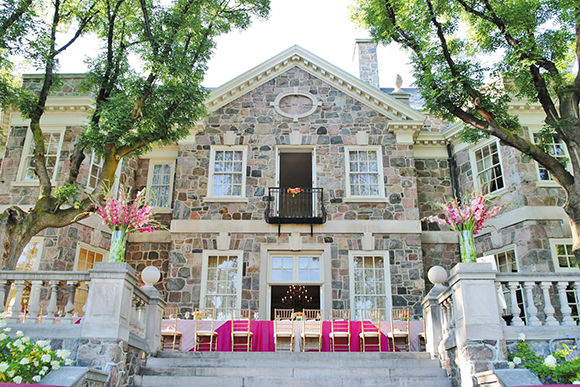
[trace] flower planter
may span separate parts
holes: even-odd
[[[463,230],[459,232],[459,233],[461,260],[463,263],[476,262],[476,252],[473,231],[469,230]]]
[[[110,249],[109,258],[109,262],[124,262],[126,241],[127,237],[127,232],[120,230],[114,230],[112,232]]]

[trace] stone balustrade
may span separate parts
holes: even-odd
[[[517,342],[523,332],[527,340],[547,342],[553,338],[574,337],[580,336],[580,327],[577,323],[579,311],[578,301],[580,297],[580,275],[573,273],[499,273],[488,263],[460,263],[451,270],[447,279],[437,283],[423,301],[427,350],[434,357],[438,357],[451,376],[463,387],[472,387],[475,373],[506,367],[507,359],[506,344]]]

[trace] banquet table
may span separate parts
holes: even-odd
[[[253,352],[267,352],[274,351],[274,321],[255,320],[250,322],[250,330],[253,334],[252,349]],[[177,330],[182,336],[181,351],[190,351],[194,350],[195,344],[195,320],[191,320],[177,319]],[[218,334],[216,347],[218,351],[231,351],[231,320],[216,320],[214,323],[214,329]],[[423,332],[423,321],[410,321],[411,347],[411,351],[419,351],[419,341],[418,337],[419,333]],[[360,352],[359,334],[361,331],[361,321],[351,321],[351,352]],[[330,342],[328,334],[331,330],[331,321],[323,321],[322,352],[330,352]],[[380,326],[382,334],[381,337],[381,345],[383,353],[388,351],[388,341],[386,335],[390,330],[390,322],[386,321],[382,321]],[[293,321],[295,340],[294,352],[300,351],[300,335],[302,328],[302,321]],[[174,326],[175,320],[163,320],[162,325],[162,331]]]

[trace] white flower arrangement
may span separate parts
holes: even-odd
[[[3,319],[4,315],[0,315],[0,328],[4,328],[2,333],[0,333],[0,383],[37,383],[51,370],[57,370],[64,364],[71,365],[73,360],[69,359],[70,351],[61,349],[56,351],[51,351],[49,341],[43,340],[32,342],[29,337],[25,337],[22,331],[16,331],[15,338],[11,338],[8,334],[11,330]]]

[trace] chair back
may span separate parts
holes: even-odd
[[[250,325],[251,317],[252,313],[250,309],[231,309],[232,332],[245,332],[250,333]]]
[[[391,311],[391,331],[397,333],[408,333],[410,330],[410,308],[392,308]]]
[[[178,308],[174,307],[169,307],[171,308],[165,308],[163,312],[163,319],[170,320],[172,320],[174,328],[176,329],[177,325],[178,314],[179,312]]]
[[[201,332],[206,333],[214,333],[214,327],[215,309],[211,308],[196,308],[194,313],[195,325],[195,333]]]
[[[322,312],[320,309],[304,309],[303,312],[304,316],[303,317],[302,324],[303,332],[310,334],[321,334],[322,330],[322,318],[321,320]]]
[[[274,327],[275,333],[280,332],[286,332],[290,333],[294,331],[293,330],[292,317],[294,313],[294,309],[275,309],[275,314]]]
[[[376,333],[380,332],[381,309],[360,309],[361,323],[361,327],[362,333]]]
[[[332,309],[331,314],[331,333],[346,333],[350,334],[350,310],[340,309]]]

